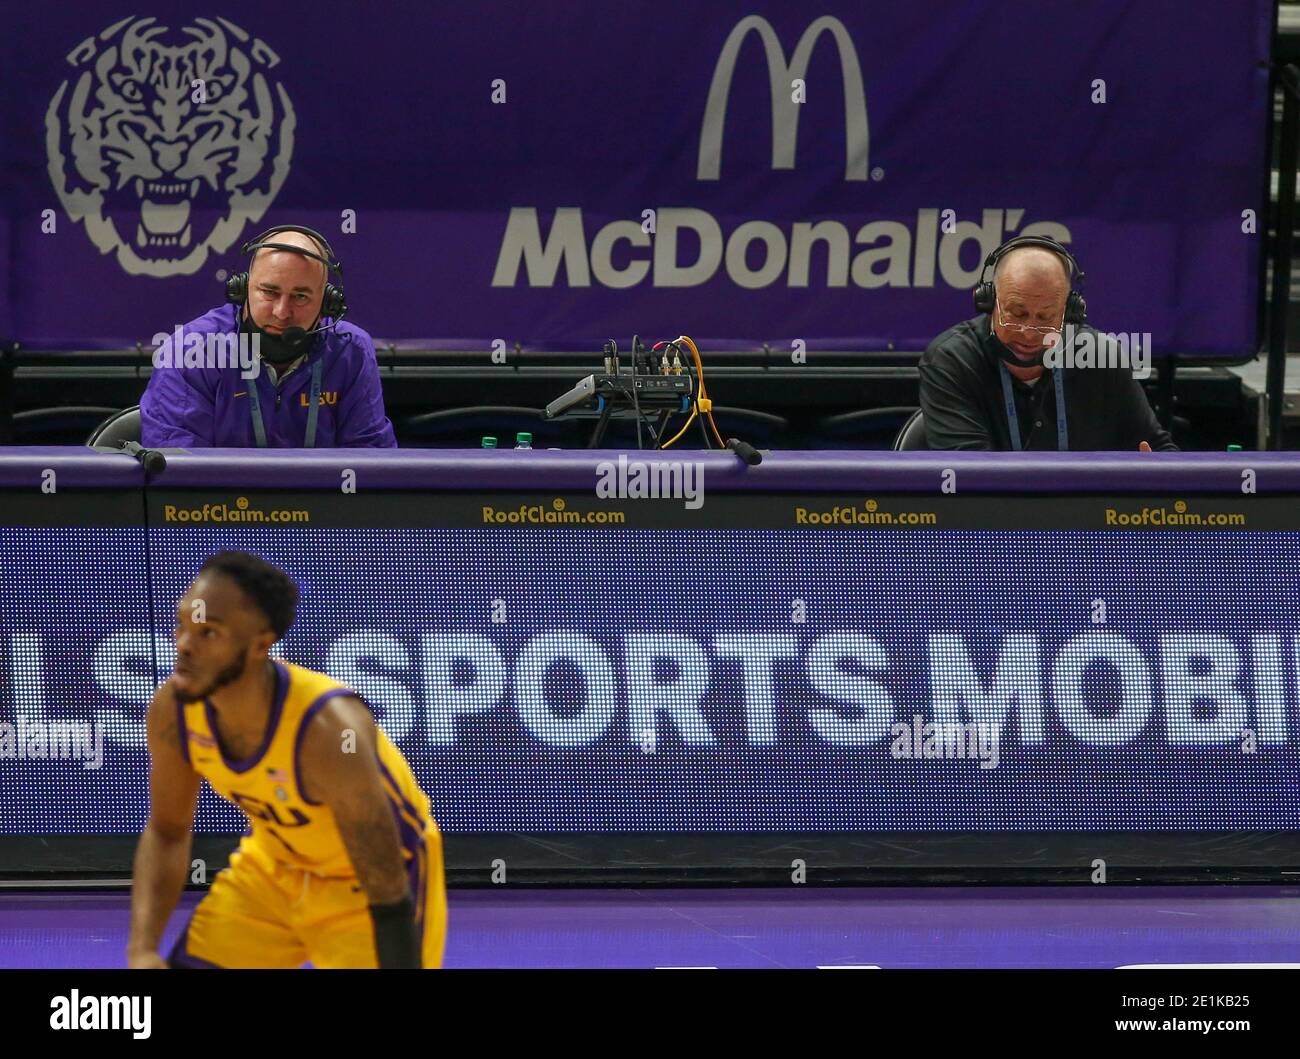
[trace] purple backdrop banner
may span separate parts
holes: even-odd
[[[1242,357],[1255,353],[1266,171],[1267,60],[1275,0],[1090,0],[954,0],[791,3],[382,3],[220,3],[201,16],[177,5],[16,5],[0,45],[7,90],[0,101],[4,207],[0,217],[0,334],[36,348],[120,347],[150,340],[222,301],[224,271],[244,268],[238,246],[271,223],[302,222],[324,230],[344,264],[352,320],[378,337],[410,345],[595,349],[606,336],[690,334],[704,344],[806,343],[808,349],[920,349],[939,331],[972,313],[970,295],[984,254],[1011,234],[1050,234],[1068,241],[1086,270],[1091,319],[1101,330],[1150,334],[1153,352]]]

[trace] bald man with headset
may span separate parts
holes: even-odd
[[[267,448],[396,447],[395,435],[385,412],[373,341],[365,331],[341,320],[347,309],[342,288],[330,282],[330,273],[342,274],[341,266],[322,234],[299,225],[274,226],[240,249],[251,257],[249,270],[227,279],[227,303],[176,329],[158,347],[150,380],[141,402],[142,444],[146,447],[254,447]]]
[[[1097,343],[1097,333],[1086,325],[1086,306],[1080,289],[1084,276],[1072,254],[1059,242],[1043,236],[1021,236],[1007,241],[988,256],[973,298],[980,314],[945,331],[930,344],[919,362],[920,402],[930,449],[1086,451],[1110,450],[1177,451],[1169,433],[1162,428],[1133,372],[1121,366],[1044,366],[1045,352],[1058,348],[1061,334],[1081,335],[1086,330]]]

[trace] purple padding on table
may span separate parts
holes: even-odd
[[[211,449],[168,452],[167,468],[153,480],[157,488],[243,487],[290,490],[337,489],[343,468],[356,470],[362,488],[385,490],[507,490],[540,491],[594,488],[599,463],[625,457],[630,460],[699,460],[704,466],[708,488],[721,492],[850,492],[937,493],[944,470],[955,469],[960,493],[1034,494],[1091,493],[1212,493],[1241,495],[1242,470],[1254,469],[1258,494],[1300,493],[1300,453],[947,453],[779,452],[766,455],[762,464],[751,468],[729,453],[680,451],[669,452],[462,450],[285,450]]]
[[[102,452],[81,446],[0,446],[0,488],[40,488],[45,469],[54,469],[58,488],[92,488],[107,489],[140,487],[144,482],[144,473],[141,464],[133,457],[123,453]]]

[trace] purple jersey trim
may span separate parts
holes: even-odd
[[[380,759],[378,764],[382,774],[398,797],[386,793],[389,798],[403,848],[411,852],[412,856],[408,869],[408,877],[416,904],[416,923],[423,938],[427,900],[428,862],[427,834],[429,819],[415,809],[405,798],[398,783]],[[419,822],[419,831],[414,828],[399,811],[399,807]]]
[[[276,689],[274,694],[271,714],[261,744],[250,757],[240,761],[231,761],[228,757],[218,735],[219,729],[216,723],[215,711],[210,699],[203,699],[207,720],[223,762],[230,771],[241,774],[247,772],[256,766],[266,754],[277,731],[289,688],[289,673],[282,663],[273,659],[276,675]]]
[[[390,795],[386,794],[399,835],[399,842],[403,850],[411,854],[406,866],[408,882],[415,905],[415,918],[418,931],[423,938],[426,891],[426,865],[427,851],[422,833],[414,828],[403,816],[398,802]]]
[[[425,815],[416,810],[406,799],[399,784],[376,754],[377,763],[383,777],[387,779],[393,790],[400,800],[401,805],[411,817],[420,821],[421,834],[426,828],[427,822]]]
[[[200,958],[189,953],[187,946],[189,930],[193,920],[193,913],[184,930],[173,947],[167,959],[169,966],[175,969],[225,969],[220,965]]]
[[[265,829],[268,833],[282,844],[288,852],[301,861],[305,861],[308,859],[295,849],[271,826],[267,825]]]
[[[340,686],[328,690],[317,697],[304,712],[295,738],[293,758],[294,779],[297,787],[297,793],[304,803],[315,806],[324,804],[307,797],[302,779],[301,762],[301,753],[302,745],[309,722],[332,698],[343,697],[361,698],[354,690],[345,686]]]

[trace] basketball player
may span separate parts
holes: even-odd
[[[291,968],[309,961],[317,968],[438,967],[441,961],[447,922],[441,839],[424,794],[399,750],[388,739],[356,693],[325,675],[273,659],[267,653],[292,624],[299,591],[288,575],[247,553],[224,551],[210,557],[177,605],[176,669],[154,696],[147,711],[151,810],[135,856],[128,961],[131,967]],[[165,960],[159,950],[162,933],[190,874],[192,830],[201,778],[247,814],[249,829]]]

